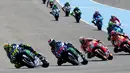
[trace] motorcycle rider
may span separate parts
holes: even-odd
[[[27,49],[34,53],[38,58],[42,60],[43,58],[43,56],[37,52],[30,46],[27,44],[19,43],[21,44],[11,43],[13,44],[7,43],[6,44],[5,43],[3,47],[6,52],[7,55],[10,60],[11,63],[14,64],[15,67],[18,68],[22,67],[22,65],[16,61],[20,60],[19,59],[18,54],[18,52],[14,50],[19,49]]]
[[[106,49],[107,48],[102,45],[103,43],[99,40],[98,40],[91,38],[86,38],[82,36],[79,38],[79,42],[81,43],[81,48],[85,53],[89,53],[87,54],[88,58],[90,58],[94,57],[94,55],[91,48],[89,48],[89,45],[94,44],[93,42],[95,41],[98,42],[98,45],[107,55],[109,51],[110,50]]]
[[[66,2],[62,8],[63,12],[65,9],[65,7],[70,7],[70,3],[68,2]]]
[[[51,51],[55,56],[57,58],[57,63],[58,65],[61,65],[66,62],[62,59],[62,57],[58,54],[58,51],[57,51],[59,48],[57,46],[61,45],[61,46],[64,46],[65,49],[68,49],[68,47],[73,47],[73,49],[81,56],[84,62],[88,60],[85,59],[84,55],[79,51],[71,43],[65,43],[66,42],[56,41],[54,39],[49,39],[48,43],[49,43],[50,46],[51,47]],[[86,64],[82,62],[82,64]],[[62,45],[61,44],[62,44]]]
[[[103,19],[103,18],[101,14],[100,14],[98,10],[94,12],[96,13],[93,14],[93,18],[92,22],[95,26],[101,18],[102,21]],[[95,23],[95,21],[96,21],[96,22]]]
[[[115,26],[120,26],[121,25],[120,21],[116,16],[112,15],[111,16],[111,17],[109,21],[107,29],[108,33],[108,40],[110,40],[110,36],[111,38],[110,34],[113,29],[114,26],[117,25]]]
[[[72,13],[70,14],[73,15],[75,17],[76,12],[80,12],[80,14],[82,14],[80,9],[78,8],[80,7],[75,7]]]
[[[51,2],[55,2],[55,0],[48,0],[47,2],[47,6],[48,8],[48,4]]]
[[[123,33],[124,34],[114,31],[113,29],[111,32],[111,40],[112,44],[114,47],[114,49],[118,50],[119,53],[121,50],[118,46],[119,45],[113,43],[116,41],[118,41],[118,36],[122,36],[129,39],[130,40],[128,36],[127,35]]]
[[[52,7],[52,11],[49,13],[53,15],[56,15],[54,14],[55,12],[56,11],[60,12],[60,10],[56,4],[55,3]]]

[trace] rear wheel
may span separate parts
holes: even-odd
[[[73,56],[72,55],[68,55],[69,62],[74,65],[79,65],[79,63],[77,59]]]
[[[24,65],[29,68],[34,68],[35,67],[34,60],[31,56],[24,52],[21,56],[21,60],[23,64]]]

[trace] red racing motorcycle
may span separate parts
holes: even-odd
[[[108,47],[105,47],[103,43],[95,41],[93,41],[91,42],[90,43],[88,47],[88,49],[89,47],[88,52],[92,52],[94,58],[94,56],[95,56],[103,60],[112,60],[113,58],[112,52],[111,54],[110,51],[106,48]],[[104,50],[102,50],[102,48],[107,50],[107,53],[104,52]],[[89,54],[87,55],[89,56]],[[88,57],[88,58],[89,58],[90,57]]]
[[[117,50],[115,47],[114,51],[115,53],[123,51],[129,53],[130,53],[130,40],[126,35],[126,37],[122,35],[117,35],[117,37],[112,36],[111,38],[111,42],[112,44],[117,46],[118,48]]]

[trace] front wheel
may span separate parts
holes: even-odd
[[[77,24],[78,22],[79,24],[80,19],[78,16],[76,19]]]
[[[102,30],[102,22],[98,22],[97,26],[98,30]]]
[[[109,54],[108,59],[108,60],[112,60],[113,58],[112,54]]]
[[[66,11],[66,16],[68,17],[70,13],[70,11]]]
[[[29,68],[34,68],[35,66],[34,60],[30,55],[25,52],[24,51],[21,55],[21,64]]]
[[[56,21],[58,21],[59,17],[58,15],[56,16],[55,17]]]
[[[123,45],[125,52],[126,52],[130,53],[130,45],[128,43]]]

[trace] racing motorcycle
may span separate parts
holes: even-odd
[[[61,47],[60,48],[58,51],[58,53],[61,57],[64,62],[64,63],[68,62],[72,64],[73,65],[79,65],[80,63],[78,59],[78,57],[79,57],[77,52],[72,48],[74,47],[67,47],[69,48]],[[84,66],[85,65],[89,62],[86,60],[85,60],[81,62]],[[58,64],[60,67],[62,63],[58,63]]]
[[[117,45],[118,47],[118,49],[114,49],[114,52],[117,53],[123,51],[127,53],[130,53],[130,40],[128,36],[119,35],[118,34],[116,38],[113,36],[111,36],[111,42],[113,45]]]
[[[25,66],[29,68],[32,68],[40,66],[45,67],[45,68],[49,66],[49,64],[45,57],[44,56],[42,60],[41,60],[36,56],[35,55],[35,54],[26,49],[21,51],[20,51],[18,55],[16,56],[19,57],[17,61],[18,61],[18,62],[21,66]],[[17,68],[21,68],[16,66],[15,66]],[[17,49],[16,49],[17,51],[19,50]]]
[[[59,12],[61,12],[57,9],[53,9],[55,10],[51,10],[53,11],[51,12],[53,16],[54,16],[56,21],[58,21],[59,17]]]
[[[73,14],[72,12],[71,15],[73,15],[75,17],[77,23],[79,23],[81,18],[81,12],[79,11],[77,11]]]
[[[106,48],[108,47],[105,47],[103,43],[99,42],[96,41],[92,41],[92,44],[89,45],[89,49],[91,49],[93,56],[94,57],[95,56],[103,60],[112,60],[113,58],[112,52],[111,54],[110,51]],[[104,46],[105,49],[107,49],[107,54],[103,51],[99,45],[99,43],[101,44],[100,45]],[[88,58],[91,58],[89,56],[88,54]]]
[[[64,61],[64,62],[68,62],[72,64],[73,65],[79,65],[78,56],[77,52],[72,49],[74,48],[68,48],[68,50],[64,49],[66,48],[60,47],[62,48],[58,49],[62,51],[57,53],[60,54],[62,58]],[[59,66],[61,66],[61,63],[58,63]]]
[[[64,6],[66,7],[62,10],[65,12],[65,16],[67,16],[68,17],[70,13],[70,8],[71,10],[70,6]]]
[[[102,23],[103,18],[102,17],[98,17],[97,20],[91,22],[95,25],[95,27],[96,25],[98,30],[102,30],[103,21]]]

